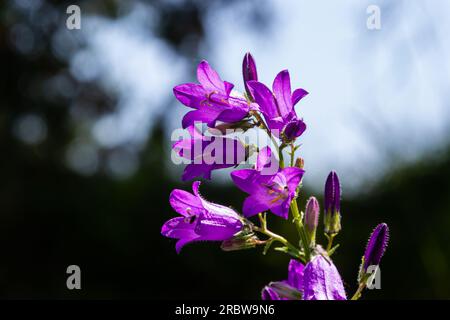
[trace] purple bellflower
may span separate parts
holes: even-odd
[[[256,81],[248,81],[246,83],[255,101],[259,105],[259,109],[263,114],[269,128],[279,138],[280,134],[289,141],[293,140],[303,134],[306,129],[305,123],[297,117],[294,107],[300,100],[309,93],[303,89],[297,89],[291,93],[290,76],[288,70],[282,70],[276,77],[273,83],[273,92],[267,86],[260,82]]]
[[[325,186],[324,199],[324,215],[325,233],[330,234],[336,234],[341,230],[340,203],[341,189],[339,180],[338,176],[334,170],[328,175]]]
[[[297,260],[292,259],[289,264],[288,271],[288,279],[280,282],[271,283],[262,290],[262,300],[287,300],[294,296],[291,289],[296,289],[301,295],[303,300],[346,300],[346,295],[341,278],[338,271],[332,262],[320,255],[317,255],[309,262],[305,266]],[[282,284],[285,284],[284,289]]]
[[[173,190],[170,196],[170,203],[172,208],[182,216],[171,219],[164,224],[161,231],[161,235],[171,238],[179,239],[176,245],[176,250],[178,254],[183,246],[191,242],[198,241],[223,241],[231,238],[243,228],[243,224],[240,216],[233,210],[225,206],[209,202],[201,197],[199,193],[199,180],[193,183],[193,194],[182,190],[177,189]]]
[[[231,177],[238,188],[250,195],[245,200],[243,206],[243,212],[244,216],[249,217],[268,210],[281,217],[287,220],[289,211],[290,204],[296,193],[296,190],[304,174],[304,170],[296,167],[289,167],[280,169],[269,147],[265,147],[259,152],[255,169],[248,169],[236,170],[231,173]],[[277,170],[266,170],[273,167],[275,162]]]
[[[173,144],[172,149],[180,156],[191,161],[186,167],[182,176],[183,181],[199,178],[211,179],[211,171],[236,166],[240,163],[245,160],[246,154],[246,148],[239,140],[217,136],[205,136],[193,125],[188,127],[191,138],[181,140]]]
[[[370,237],[365,251],[364,258],[364,262],[363,269],[366,273],[368,267],[372,265],[378,266],[387,246],[389,238],[389,229],[386,223],[381,223],[375,228]]]
[[[185,105],[194,109],[186,114],[181,122],[184,129],[196,122],[200,122],[207,123],[209,127],[214,127],[217,120],[227,123],[232,123],[237,122],[246,117],[249,111],[250,107],[244,96],[236,95],[232,94],[233,84],[221,80],[217,72],[211,68],[207,61],[203,60],[198,66],[197,71],[197,78],[200,84],[190,83],[182,84],[174,87],[173,91],[176,98]]]

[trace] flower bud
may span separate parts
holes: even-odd
[[[236,236],[230,239],[223,241],[221,245],[221,249],[224,251],[233,251],[249,249],[253,248],[257,245],[262,243],[263,242],[259,240],[257,236],[252,233],[244,236]]]
[[[307,202],[305,210],[305,215],[304,217],[305,221],[305,225],[309,236],[310,242],[311,244],[315,243],[315,241],[316,229],[318,225],[319,211],[320,211],[319,204],[316,198],[314,197],[310,197]]]
[[[364,271],[367,271],[367,268],[372,265],[379,265],[381,259],[386,249],[388,243],[389,237],[389,229],[387,224],[383,223],[377,226],[372,233],[370,237],[365,251],[364,258],[364,263],[363,267]]]
[[[341,221],[340,210],[340,184],[339,179],[336,172],[332,171],[328,176],[325,186],[325,192],[324,199],[325,197],[324,210],[324,217],[325,233],[330,234],[328,235],[337,234],[341,230],[341,226],[340,219]]]
[[[246,92],[248,96],[252,102],[254,100],[249,89],[247,85],[247,81],[252,81],[250,80],[257,81],[258,79],[256,65],[253,57],[250,53],[246,53],[243,60],[242,69],[244,83]]]
[[[304,159],[300,157],[298,158],[297,158],[295,163],[295,167],[297,167],[301,169],[304,169]]]

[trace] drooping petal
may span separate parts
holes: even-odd
[[[195,235],[194,231],[195,225],[195,215],[192,219],[183,217],[179,217],[173,218],[165,222],[161,230],[161,234],[166,237],[179,239],[181,238],[188,237],[193,234]]]
[[[170,193],[169,201],[173,209],[178,213],[184,216],[195,215],[199,214],[203,209],[201,201],[197,197],[190,193],[183,190],[175,189]]]
[[[294,106],[302,99],[307,95],[310,94],[305,90],[300,88],[295,90],[294,91],[292,94],[292,105]]]
[[[346,295],[341,278],[338,271],[332,262],[333,261],[327,261],[323,256],[319,255],[311,260],[306,266],[304,270],[303,283],[304,292],[303,297],[304,300],[346,300]]]
[[[288,268],[288,284],[302,292],[303,292],[303,280],[304,266],[301,262],[297,261],[299,260],[291,259]]]
[[[225,95],[226,90],[224,82],[220,78],[217,72],[213,69],[211,67],[207,61],[203,59],[198,66],[197,71],[197,77],[199,82],[203,87],[206,91],[211,92],[216,91],[219,93],[224,93]]]
[[[193,233],[188,236],[185,237],[178,240],[175,247],[176,249],[176,253],[178,254],[180,253],[182,248],[187,244],[195,241],[200,240],[198,236],[194,233]]]
[[[283,119],[293,110],[293,106],[292,102],[291,93],[290,76],[288,70],[283,70],[277,75],[273,83],[273,91],[278,106],[279,114]]]
[[[197,109],[202,105],[202,103],[206,98],[206,93],[204,89],[201,85],[191,83],[182,84],[177,86],[173,88],[173,92],[176,98],[183,104],[189,107]]]

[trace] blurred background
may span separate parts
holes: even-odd
[[[182,167],[172,165],[170,158],[170,136],[187,110],[172,96],[172,86],[195,80],[195,68],[199,61],[206,58],[224,78],[242,90],[241,61],[247,50],[255,56],[261,81],[270,84],[278,71],[289,68],[294,86],[307,89],[311,94],[296,107],[308,126],[299,153],[307,162],[301,205],[312,193],[322,199],[323,184],[330,169],[338,170],[343,188],[343,230],[337,239],[341,246],[334,259],[343,277],[348,295],[354,293],[359,264],[370,232],[380,221],[390,224],[391,242],[382,263],[381,290],[365,291],[364,299],[450,299],[450,114],[449,107],[450,2],[353,0],[325,1],[177,0],[131,1],[97,0],[81,1],[7,0],[0,3],[0,247],[0,298],[214,298],[259,299],[261,289],[267,282],[286,278],[288,257],[272,250],[264,257],[259,250],[224,253],[217,243],[200,243],[185,247],[179,256],[174,252],[175,241],[160,236],[161,225],[175,214],[167,203],[172,188],[190,189],[190,183],[180,183]],[[202,193],[210,200],[240,209],[245,195],[232,185],[227,174],[213,173],[213,181],[203,183]],[[81,266],[83,290],[66,289],[66,267],[72,264]],[[81,30],[68,30],[66,8],[73,3],[81,7]],[[378,5],[381,11],[381,30],[367,29],[368,5]],[[273,229],[295,240],[295,231],[273,215],[269,222]]]

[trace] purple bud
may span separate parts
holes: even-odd
[[[295,119],[295,120],[290,121],[285,127],[283,132],[285,139],[289,142],[294,140],[298,137],[302,135],[306,129],[306,125],[303,121],[299,119]]]
[[[247,81],[252,81],[250,80],[257,81],[258,79],[256,65],[253,57],[250,53],[246,53],[243,60],[242,70],[243,74],[243,78],[246,92],[247,92],[248,97],[252,99],[253,101],[253,98],[247,85]]]
[[[336,212],[340,212],[340,184],[339,179],[335,171],[331,171],[327,178],[325,186],[325,212],[330,212],[332,213]]]
[[[386,223],[381,223],[375,228],[370,237],[365,251],[364,258],[364,265],[363,267],[364,271],[367,271],[367,268],[372,265],[379,265],[381,259],[386,249],[388,243],[389,237],[389,229]]]
[[[330,234],[328,235],[337,234],[341,230],[341,226],[340,219],[341,221],[340,210],[340,184],[339,179],[335,171],[332,171],[328,176],[325,186],[325,194],[324,217],[325,233]]]
[[[307,228],[310,233],[314,232],[318,225],[319,211],[320,210],[318,200],[314,197],[310,197],[307,202],[305,212],[305,224]]]

